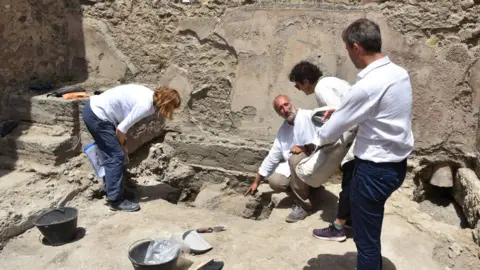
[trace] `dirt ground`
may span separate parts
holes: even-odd
[[[183,255],[177,269],[193,269],[198,264],[211,258],[225,262],[225,269],[327,269],[354,270],[356,260],[356,249],[351,236],[343,243],[321,241],[312,237],[311,232],[314,228],[326,226],[333,216],[337,201],[337,195],[340,188],[339,184],[328,184],[325,191],[325,200],[321,210],[298,223],[288,224],[283,220],[290,210],[288,200],[284,195],[278,194],[273,196],[282,201],[273,211],[268,219],[258,221],[246,219],[223,212],[172,204],[164,200],[143,201],[141,211],[134,213],[111,212],[102,200],[90,201],[80,196],[68,204],[79,209],[79,227],[85,230],[85,236],[80,235],[77,241],[58,247],[42,245],[40,232],[33,228],[8,242],[0,255],[0,269],[133,269],[127,255],[128,247],[135,241],[150,237],[167,239],[173,234],[181,233],[187,230],[199,227],[218,225],[227,225],[227,231],[203,235],[206,240],[215,247],[204,255]],[[403,189],[395,193],[387,205],[382,235],[382,249],[384,260],[384,269],[389,270],[479,269],[478,249],[471,245],[470,231],[436,221],[419,210],[418,204],[410,201],[405,194],[411,191]]]

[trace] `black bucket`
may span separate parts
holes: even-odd
[[[34,224],[40,231],[49,243],[54,246],[62,245],[71,241],[76,237],[77,231],[77,227],[78,213],[77,209],[70,207],[63,208],[58,208],[44,213],[37,218]]]
[[[140,240],[132,244],[128,252],[128,256],[135,270],[171,270],[175,268],[177,261],[179,257],[180,249],[174,258],[170,261],[159,264],[146,264],[144,263],[147,251],[150,244],[153,240],[151,239],[143,239],[145,240]]]

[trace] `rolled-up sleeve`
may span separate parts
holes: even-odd
[[[283,157],[280,143],[278,139],[279,138],[276,138],[273,145],[269,151],[268,155],[267,156],[263,161],[258,171],[258,172],[261,176],[266,177],[270,176],[281,161]]]
[[[318,140],[317,145],[320,146],[334,142],[341,137],[342,134],[352,127],[358,124],[367,118],[371,111],[374,104],[370,99],[367,93],[363,89],[354,87],[346,94],[344,101],[338,109],[333,113],[331,117],[322,127],[317,130],[318,136]]]

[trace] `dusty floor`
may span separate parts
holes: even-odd
[[[312,237],[311,232],[314,228],[327,225],[334,212],[338,192],[341,187],[337,184],[329,184],[326,188],[323,209],[301,222],[290,224],[284,222],[284,218],[290,211],[288,203],[281,203],[273,211],[269,219],[258,221],[245,219],[222,212],[214,212],[204,209],[171,204],[163,200],[153,200],[142,202],[142,211],[134,213],[111,212],[105,205],[103,200],[88,201],[81,196],[68,204],[78,207],[80,212],[78,225],[86,230],[86,235],[77,241],[60,247],[53,247],[42,244],[40,233],[35,227],[8,242],[0,255],[0,269],[134,269],[127,258],[127,250],[134,241],[147,237],[168,238],[173,233],[180,233],[199,226],[227,225],[228,231],[203,235],[215,248],[206,254],[195,256],[185,254],[183,262],[185,267],[177,269],[194,269],[197,264],[210,258],[225,261],[225,269],[339,269],[351,270],[355,268],[356,250],[352,238],[343,243],[325,242]],[[395,193],[387,205],[382,238],[382,246],[385,265],[384,269],[389,270],[479,269],[478,249],[471,245],[470,231],[436,221],[426,214],[420,211],[418,204],[411,202],[405,194],[411,191],[403,188],[399,192]]]

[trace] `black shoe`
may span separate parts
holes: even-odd
[[[132,212],[140,210],[140,206],[138,203],[132,202],[128,200],[124,199],[120,199],[118,200],[109,202],[110,208],[113,211],[121,211]]]

